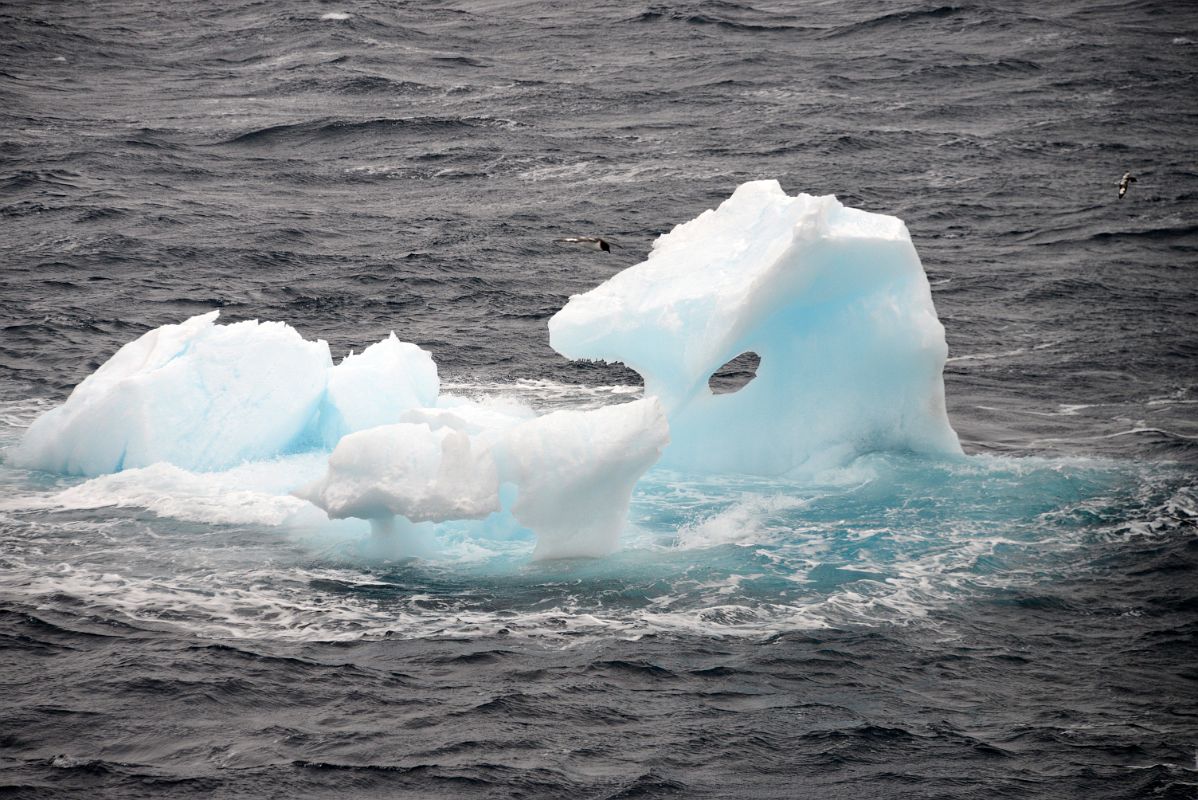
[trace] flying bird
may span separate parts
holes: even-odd
[[[581,237],[569,237],[554,240],[555,242],[577,244],[596,249],[606,252],[610,252],[612,247],[620,247],[618,245],[598,237],[586,236]]]
[[[1118,199],[1122,199],[1127,192],[1131,182],[1135,182],[1137,179],[1129,172],[1125,172],[1119,183]]]

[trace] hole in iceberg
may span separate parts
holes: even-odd
[[[709,377],[708,385],[713,394],[725,394],[737,392],[752,381],[756,376],[760,361],[760,356],[754,352],[748,351],[735,357],[724,364]]]

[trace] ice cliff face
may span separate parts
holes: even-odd
[[[162,462],[199,470],[217,469],[279,453],[296,440],[319,410],[330,360],[324,342],[307,342],[285,323],[244,322],[228,326],[216,326],[216,311],[173,325],[163,326],[122,347],[114,356],[76,387],[65,404],[38,418],[9,457],[10,463],[68,474],[95,475]]]
[[[648,259],[571,301],[549,321],[551,344],[565,356],[624,362],[645,376],[645,400],[585,411],[560,411],[538,417],[528,409],[505,409],[440,396],[436,365],[422,349],[391,336],[334,366],[326,342],[308,342],[283,322],[216,324],[217,311],[154,330],[125,346],[77,387],[65,403],[37,419],[7,458],[29,468],[89,476],[166,464],[196,473],[218,473],[298,452],[328,454],[323,478],[298,473],[270,479],[334,517],[369,518],[377,534],[416,543],[420,525],[478,519],[479,529],[524,527],[537,533],[536,558],[603,555],[616,548],[636,481],[657,461],[692,472],[801,473],[844,464],[864,452],[895,449],[950,456],[962,452],[945,413],[942,377],[947,348],[924,272],[901,220],[843,207],[834,197],[787,196],[773,180],[744,184],[722,205],[658,238]],[[762,357],[756,378],[735,394],[712,395],[707,380],[724,362],[748,350]],[[168,486],[196,483],[172,472]]]
[[[687,470],[774,474],[835,466],[869,450],[903,450],[941,454],[961,453],[945,412],[942,373],[947,353],[943,328],[936,316],[926,276],[903,223],[899,219],[844,207],[835,197],[787,196],[775,180],[742,184],[718,209],[708,211],[657,239],[647,260],[629,268],[593,290],[573,297],[549,322],[552,346],[567,357],[623,362],[644,376],[646,394],[660,398],[669,419],[672,441],[663,462]],[[713,395],[707,379],[730,359],[749,350],[761,356],[756,378],[735,394]]]

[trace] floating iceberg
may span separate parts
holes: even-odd
[[[330,456],[326,476],[295,493],[327,511],[332,518],[359,517],[374,520],[387,530],[409,531],[412,522],[480,519],[501,511],[538,535],[534,559],[604,555],[616,549],[635,483],[658,459],[669,438],[667,422],[655,397],[633,402],[584,411],[565,410],[530,419],[492,417],[480,427],[454,414],[412,414],[433,419],[374,428],[345,436]],[[500,493],[501,484],[511,486],[512,492]]]
[[[942,372],[947,350],[923,269],[901,220],[844,207],[833,197],[787,196],[774,180],[743,184],[724,204],[658,238],[648,259],[570,301],[549,323],[552,346],[568,357],[624,362],[645,377],[645,399],[588,410],[568,410],[537,416],[529,410],[444,397],[431,355],[393,335],[334,365],[325,341],[308,342],[285,323],[249,321],[220,327],[216,311],[149,332],[123,348],[76,388],[64,404],[37,419],[7,458],[15,465],[89,476],[148,467],[134,479],[193,489],[210,507],[213,493],[194,486],[235,486],[238,481],[205,481],[178,470],[224,474],[273,458],[267,482],[292,495],[271,514],[290,518],[300,497],[334,518],[369,519],[377,536],[414,545],[437,523],[475,520],[477,532],[526,528],[537,534],[536,558],[603,555],[616,548],[636,481],[658,460],[694,472],[801,473],[843,465],[862,453],[892,449],[951,456],[962,451],[945,413]],[[713,395],[707,380],[722,364],[748,350],[761,356],[756,378],[735,394]],[[107,481],[108,489],[129,490],[124,481]],[[302,462],[302,471],[274,476]]]
[[[786,195],[775,180],[743,183],[727,201],[657,239],[648,260],[629,268],[589,292],[574,296],[549,322],[552,347],[567,357],[622,362],[643,375],[646,394],[660,397],[669,419],[672,441],[662,463],[689,470],[773,474],[839,466],[861,454],[882,449],[958,455],[962,450],[946,415],[942,372],[948,350],[923,269],[902,220],[845,207],[832,196]],[[761,357],[756,378],[738,392],[714,396],[708,386],[709,377],[730,359],[747,351]]]
[[[334,366],[325,341],[308,342],[286,323],[246,321],[224,326],[215,324],[220,312],[215,311],[155,329],[126,345],[75,389],[64,404],[38,418],[7,457],[11,464],[54,472],[91,476],[164,462],[192,470],[210,471],[323,445],[332,446],[344,433],[397,420],[407,408],[434,403],[440,384],[430,354],[392,336]]]

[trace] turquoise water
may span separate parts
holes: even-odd
[[[578,637],[693,631],[720,636],[769,636],[780,632],[850,625],[919,625],[940,609],[1068,578],[1111,541],[1169,536],[1198,510],[1187,470],[1180,465],[1101,459],[978,455],[945,459],[875,453],[846,467],[801,480],[693,476],[654,467],[637,485],[619,552],[607,558],[533,562],[534,535],[506,519],[422,526],[427,547],[422,558],[393,557],[359,520],[332,522],[318,514],[271,513],[271,503],[291,500],[256,491],[240,499],[203,472],[160,485],[136,470],[91,482],[2,467],[6,566],[2,589],[50,606],[82,607],[213,636],[265,636],[304,640],[370,637],[467,637],[489,632],[566,641]],[[18,414],[7,431],[9,442],[29,414]],[[240,508],[248,521],[224,522]]]

